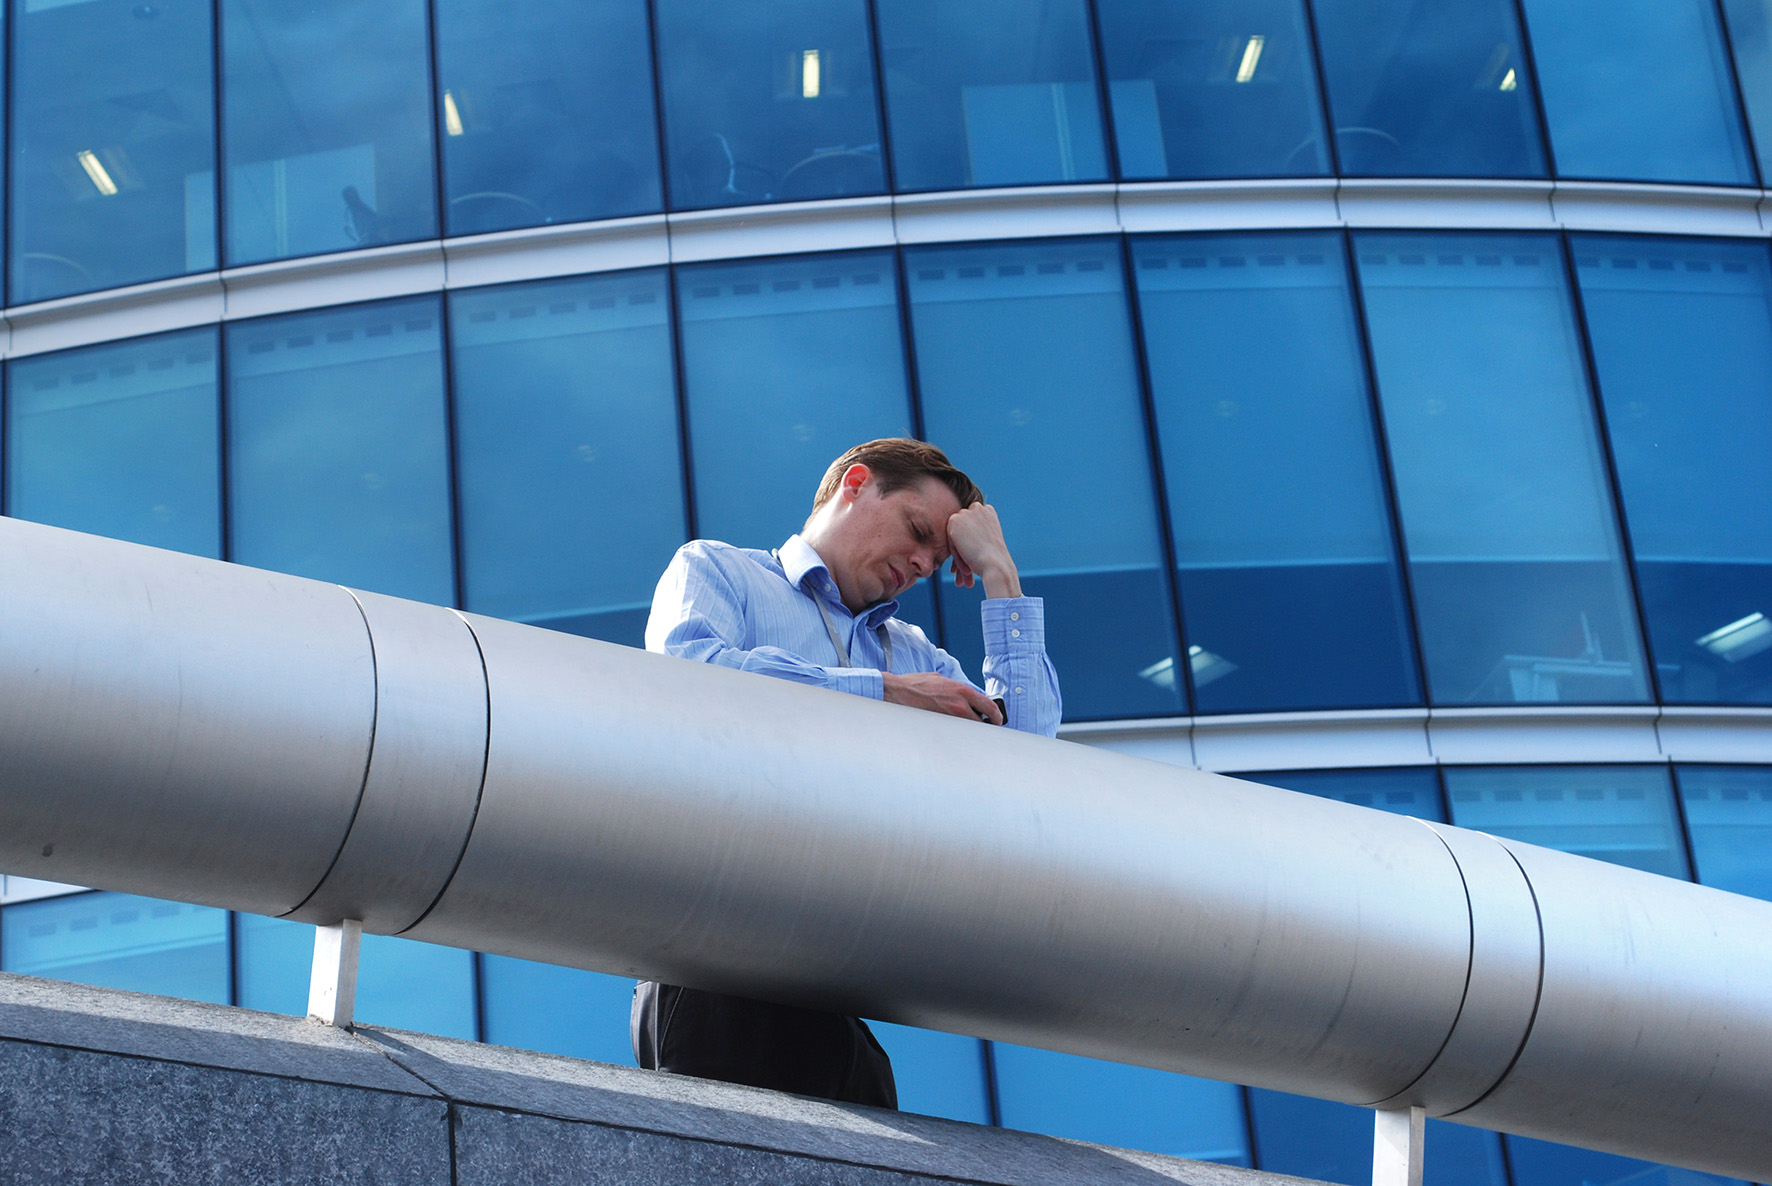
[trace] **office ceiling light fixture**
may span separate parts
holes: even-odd
[[[464,134],[464,128],[458,108],[451,91],[445,90],[443,98],[444,116],[445,125],[447,134],[451,136],[460,136]]]
[[[820,51],[815,49],[804,50],[801,57],[801,81],[802,97],[810,99],[819,97],[821,86],[821,66]]]
[[[1728,662],[1735,663],[1772,648],[1772,621],[1763,612],[1754,612],[1696,639],[1696,644]]]
[[[1516,72],[1513,68],[1509,68],[1499,84],[1499,90],[1504,91],[1511,91],[1516,90],[1518,85]]]
[[[116,195],[119,191],[117,185],[96,155],[91,150],[80,150],[76,155],[79,163],[91,181],[101,194],[108,196]]]
[[[1261,35],[1253,35],[1249,39],[1244,50],[1235,79],[1236,83],[1247,83],[1253,78],[1265,44],[1265,37]]]

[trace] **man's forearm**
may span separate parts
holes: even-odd
[[[1017,598],[1023,596],[1017,569],[1011,561],[979,572],[978,577],[982,582],[986,597],[990,599]]]

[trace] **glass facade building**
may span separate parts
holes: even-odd
[[[1759,897],[1772,897],[1772,232],[1772,5],[1763,0],[1603,5],[1584,0],[760,0],[740,7],[695,0],[423,0],[283,6],[259,0],[16,0],[5,10],[4,399],[0,417],[0,513],[638,646],[654,581],[677,545],[699,536],[768,549],[799,527],[825,463],[860,439],[912,433],[942,444],[999,506],[1029,592],[1043,596],[1072,739],[1505,836]],[[1370,1115],[1355,1108],[953,1035],[882,1025],[908,1109],[1349,1183],[1369,1181]],[[312,930],[287,921],[8,878],[0,886],[0,969],[287,1012],[301,1011]],[[626,981],[376,935],[365,939],[358,1015],[370,1022],[627,1063]],[[1496,1186],[1674,1180],[1667,1170],[1435,1121],[1427,1143],[1431,1181]],[[977,670],[976,591],[918,588],[902,612]]]

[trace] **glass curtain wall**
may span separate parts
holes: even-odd
[[[213,21],[208,0],[85,0],[79,4],[15,0],[12,13],[11,208],[9,303],[13,305],[212,269],[216,264]]]
[[[1699,881],[1730,892],[1772,900],[1772,767],[1680,765],[1675,770]]]
[[[1584,766],[1547,766],[1543,767],[1455,767],[1444,771],[1453,824],[1684,880],[1690,876],[1668,767]]]
[[[1772,0],[1720,0],[1725,20],[1726,40],[1730,48],[1752,141],[1755,146],[1759,173],[1762,178],[1772,176]]]
[[[0,967],[9,972],[216,1003],[229,1002],[228,911],[111,892],[75,894],[6,906],[0,932]]]

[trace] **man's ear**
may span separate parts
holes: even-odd
[[[841,480],[839,491],[846,498],[852,501],[858,498],[871,479],[871,470],[863,463],[856,462],[846,470]]]

